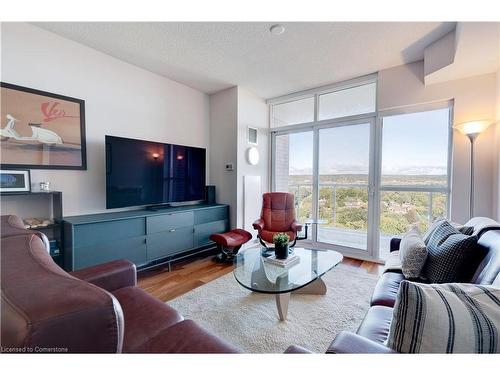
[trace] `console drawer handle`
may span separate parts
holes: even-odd
[[[175,232],[177,230],[173,229],[170,229],[169,232]]]

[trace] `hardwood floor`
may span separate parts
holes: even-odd
[[[228,273],[232,272],[233,265],[217,263],[212,255],[200,257],[181,261],[172,265],[172,271],[168,273],[168,267],[160,268],[153,270],[145,271],[138,273],[138,286],[159,299],[166,302],[192,290]],[[359,269],[364,269],[367,273],[380,275],[382,268],[381,264],[349,258],[344,258],[342,263],[348,266]]]

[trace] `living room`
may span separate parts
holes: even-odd
[[[342,19],[273,15],[277,21],[228,14],[222,23],[220,17],[159,19],[147,13],[122,19],[104,16],[76,19],[70,14],[36,16],[37,6],[27,15],[1,19],[1,282],[2,288],[1,353],[74,353],[171,354],[230,354],[276,354],[295,354],[499,353],[500,301],[500,22],[484,9],[484,18],[469,19],[463,15],[408,18],[407,14],[362,19],[349,13]],[[286,356],[292,361],[311,361],[304,356]]]

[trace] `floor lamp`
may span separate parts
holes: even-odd
[[[486,130],[491,123],[491,121],[485,120],[478,121],[467,122],[455,125],[454,128],[458,130],[469,138],[471,144],[470,149],[470,181],[469,204],[469,217],[472,218],[473,216],[474,202],[474,144],[475,140],[479,134]]]

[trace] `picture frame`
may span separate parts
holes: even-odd
[[[31,179],[30,170],[16,170],[0,169],[0,193],[5,194],[12,194],[26,192],[31,192]]]
[[[1,168],[10,169],[54,169],[87,170],[85,119],[85,100],[3,82],[0,82],[1,100],[0,137],[1,146],[0,150]]]

